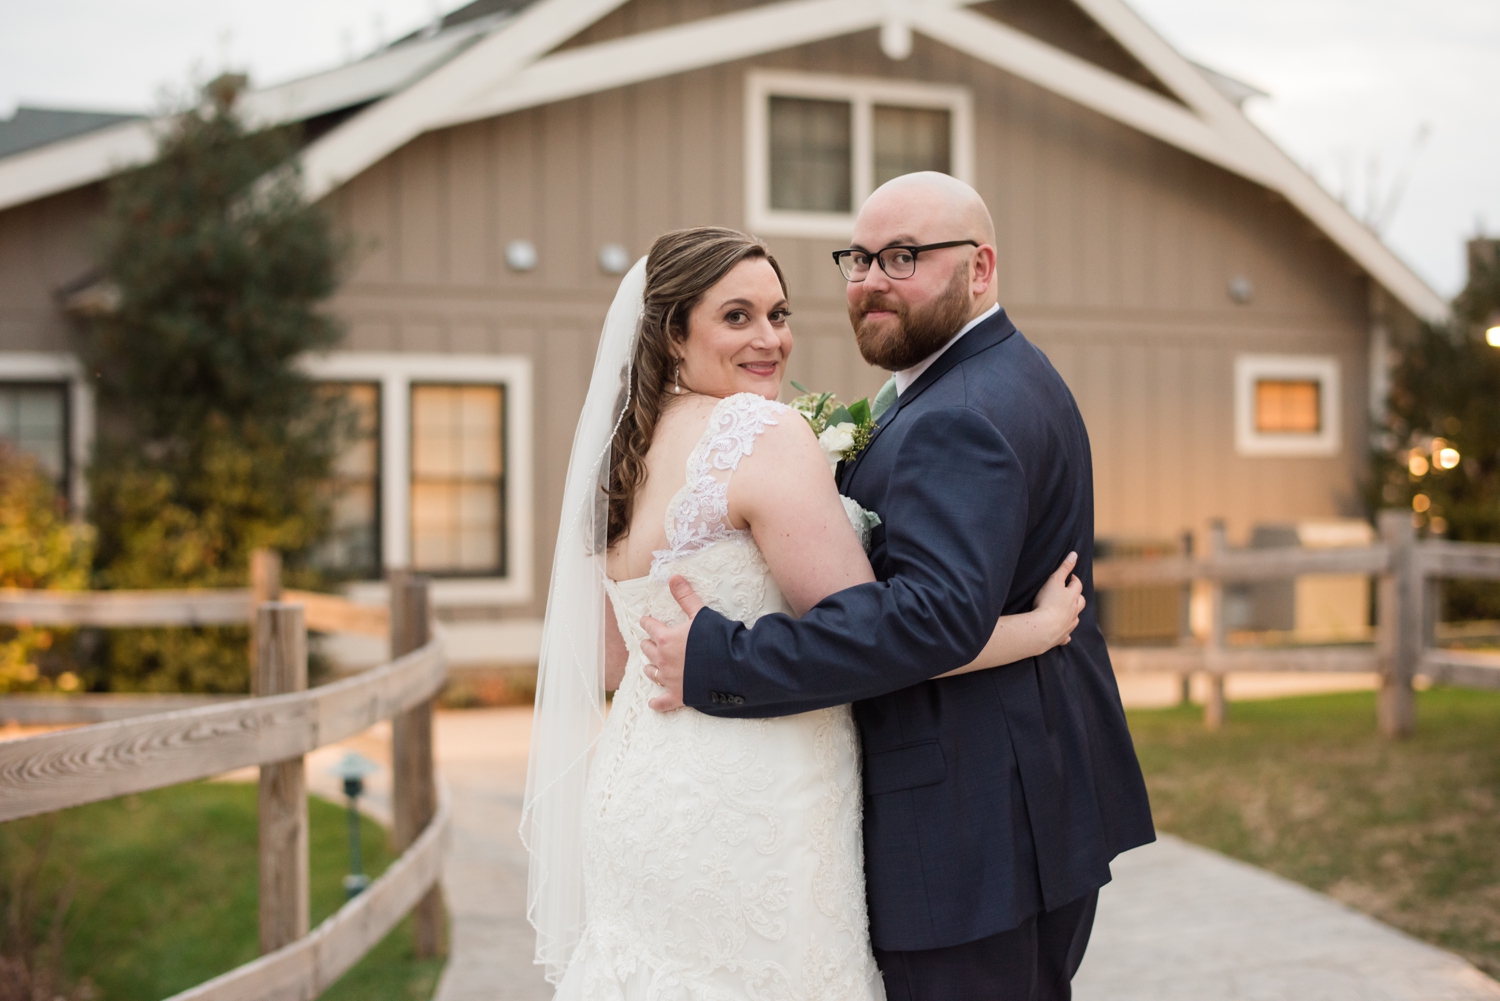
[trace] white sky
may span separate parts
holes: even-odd
[[[1134,7],[1184,54],[1258,86],[1272,94],[1249,105],[1253,119],[1362,217],[1372,202],[1385,203],[1400,173],[1410,169],[1410,182],[1383,231],[1390,244],[1444,295],[1454,293],[1464,280],[1461,244],[1482,220],[1493,231],[1500,226],[1500,109],[1495,82],[1500,63],[1500,0],[1130,0]],[[207,76],[226,66],[249,70],[256,83],[271,83],[340,62],[419,26],[454,0],[0,0],[0,118],[21,102],[42,106],[142,110],[158,105],[163,88],[183,89],[191,78]],[[1415,158],[1415,139],[1424,125],[1431,131]]]

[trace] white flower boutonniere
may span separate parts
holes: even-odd
[[[795,381],[791,384],[804,394],[790,402],[790,406],[805,418],[814,432],[831,468],[835,468],[839,461],[853,460],[869,443],[876,426],[868,399],[862,399],[845,406],[830,393],[813,394]]]

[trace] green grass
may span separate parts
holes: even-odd
[[[75,894],[66,927],[65,967],[70,978],[92,980],[104,1001],[146,1001],[163,998],[255,958],[257,951],[257,790],[253,784],[196,783],[118,799],[0,826],[0,876],[22,867],[48,828],[53,834],[41,880],[43,910],[50,910],[59,889],[71,882]],[[325,994],[323,998],[368,1001],[424,1001],[433,994],[442,960],[416,961],[409,919],[396,929]],[[343,809],[315,798],[310,799],[311,911],[314,926],[343,904],[342,878],[348,869],[347,822]],[[376,875],[392,861],[384,830],[368,820],[362,820],[366,870]]]
[[[1301,882],[1423,939],[1460,953],[1492,975],[1500,975],[1500,693],[1437,689],[1418,694],[1419,732],[1407,741],[1391,742],[1377,736],[1372,692],[1234,703],[1223,731],[1205,731],[1200,708],[1131,711],[1129,717],[1159,828]]]

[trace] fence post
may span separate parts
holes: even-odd
[[[1211,587],[1211,626],[1208,639],[1207,660],[1211,668],[1208,674],[1209,688],[1204,707],[1204,722],[1207,729],[1217,730],[1222,727],[1226,719],[1225,676],[1215,665],[1226,646],[1225,589],[1222,579],[1213,579]],[[1227,549],[1226,526],[1222,520],[1216,520],[1210,523],[1209,538],[1210,558],[1216,560],[1225,555]]]
[[[1415,531],[1409,511],[1381,511],[1378,517],[1379,531],[1391,554],[1390,568],[1380,578],[1378,592],[1378,628],[1381,674],[1377,708],[1379,729],[1386,737],[1397,738],[1411,734],[1415,727],[1415,701],[1412,684],[1421,655],[1425,623],[1422,598],[1424,589],[1415,549]]]
[[[430,699],[393,717],[394,838],[396,852],[404,851],[420,835],[436,812],[436,791],[432,739],[434,702]],[[391,575],[391,652],[393,659],[424,646],[430,638],[429,580],[398,570]],[[438,954],[443,910],[440,887],[435,884],[414,909],[416,951],[419,958],[429,958]]]
[[[310,921],[308,816],[303,757],[298,757],[259,766],[259,946],[263,956],[307,935]],[[258,607],[254,629],[258,654],[254,667],[254,692],[261,697],[307,689],[307,641],[303,606],[270,601]]]
[[[1190,579],[1183,583],[1180,598],[1178,635],[1179,646],[1189,646],[1195,643],[1192,625],[1192,601],[1194,582]],[[1177,676],[1179,693],[1178,704],[1186,707],[1191,701],[1191,672],[1185,672]],[[1191,560],[1194,552],[1194,539],[1192,531],[1184,531],[1181,536],[1183,556]]]
[[[264,603],[279,601],[281,596],[281,557],[278,552],[267,549],[256,549],[251,552],[249,572],[251,599],[249,613],[250,628],[249,659],[252,674],[251,695],[263,694],[255,689],[256,664],[258,659],[256,651],[256,630],[258,610]]]

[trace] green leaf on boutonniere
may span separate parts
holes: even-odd
[[[828,426],[835,427],[843,423],[858,424],[853,415],[848,407],[841,405],[827,418]]]
[[[867,399],[861,399],[848,406],[847,410],[856,425],[863,426],[871,421],[871,408]]]

